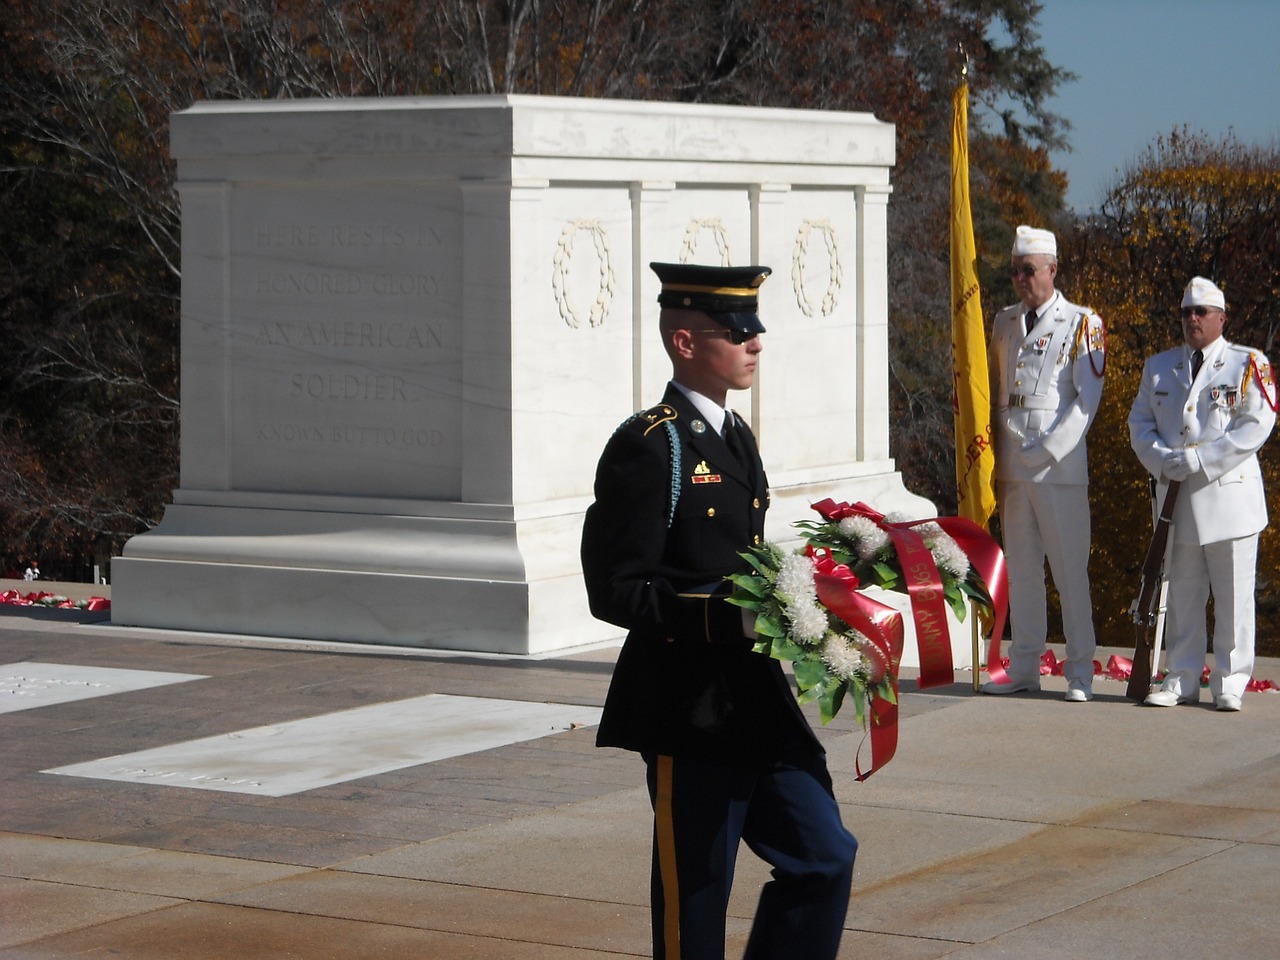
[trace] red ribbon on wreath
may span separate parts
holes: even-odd
[[[920,656],[919,689],[954,683],[954,671],[942,581],[932,555],[922,538],[913,528],[921,524],[936,523],[955,540],[986,585],[993,603],[993,623],[987,661],[992,680],[1001,680],[1004,672],[999,665],[1000,642],[1008,609],[1008,580],[1003,551],[987,531],[972,521],[959,517],[926,518],[907,522],[888,522],[885,516],[864,503],[837,503],[829,498],[812,506],[827,522],[837,522],[847,517],[860,516],[871,520],[888,535],[894,546],[907,586]]]
[[[818,598],[824,606],[850,626],[868,638],[869,648],[863,649],[864,657],[873,665],[871,680],[877,683],[887,678],[893,692],[892,700],[871,695],[868,706],[868,733],[871,743],[871,767],[863,772],[859,758],[855,755],[856,780],[863,781],[887,764],[895,754],[898,739],[897,720],[898,668],[902,654],[904,633],[901,613],[892,607],[874,600],[859,591],[859,580],[848,566],[835,562],[827,549],[816,550],[809,548],[807,552],[814,562],[814,581]]]

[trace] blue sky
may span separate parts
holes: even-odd
[[[1054,166],[1070,174],[1067,202],[1080,213],[1095,209],[1106,187],[1160,135],[1183,125],[1216,137],[1232,129],[1244,143],[1267,144],[1280,140],[1280,0],[1042,0],[1040,37],[1049,61],[1078,75],[1076,82],[1063,85],[1048,107],[1071,121],[1072,152],[1053,155]]]

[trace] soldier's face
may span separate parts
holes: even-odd
[[[693,334],[693,353],[697,366],[706,378],[726,390],[746,390],[752,386],[763,345],[758,335],[740,344],[733,343],[728,329],[710,329]]]
[[[1042,254],[1013,256],[1010,273],[1015,289],[1025,306],[1030,309],[1035,309],[1047,302],[1053,294],[1057,263]]]
[[[1182,309],[1182,324],[1185,342],[1192,350],[1201,350],[1216,340],[1223,334],[1226,318],[1225,312],[1214,307],[1199,306]]]

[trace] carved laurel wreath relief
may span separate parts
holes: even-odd
[[[804,220],[798,231],[792,251],[791,280],[798,307],[805,316],[828,316],[835,312],[843,286],[843,274],[836,231],[830,221],[824,218]],[[586,313],[590,327],[600,326],[608,315],[616,290],[616,281],[608,235],[598,219],[577,219],[566,224],[560,235],[553,261],[553,291],[560,315],[570,328],[577,329],[582,325],[583,308],[573,300],[569,286],[569,277],[573,264],[575,239],[580,232],[590,237],[597,260],[598,272],[596,297]],[[680,252],[680,263],[690,262],[696,253],[700,236],[705,231],[711,234],[722,265],[729,265],[731,260],[727,228],[719,217],[692,219],[686,228]],[[821,235],[827,258],[827,286],[819,305],[815,305],[806,286],[806,269],[811,257],[810,247],[814,233]]]
[[[570,328],[577,329],[581,326],[582,310],[573,301],[568,288],[569,274],[574,253],[574,240],[579,231],[587,233],[591,238],[597,258],[599,274],[597,292],[588,314],[588,321],[591,327],[600,326],[605,320],[615,293],[616,283],[608,234],[597,219],[580,219],[569,222],[561,232],[553,262],[553,289],[559,313]]]
[[[804,220],[798,232],[792,254],[791,278],[798,305],[805,316],[812,317],[820,310],[822,316],[829,316],[834,312],[840,295],[843,279],[836,232],[829,219]],[[816,308],[807,291],[805,273],[811,237],[814,232],[821,234],[825,244],[828,262],[828,283],[820,308]]]
[[[721,219],[716,218],[695,219],[690,222],[686,229],[682,245],[679,263],[689,263],[695,254],[700,233],[704,229],[711,231],[723,267],[731,264],[727,231]]]

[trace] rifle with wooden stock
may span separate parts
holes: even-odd
[[[1173,514],[1181,481],[1170,481],[1165,497],[1154,523],[1153,536],[1143,563],[1141,584],[1138,598],[1134,601],[1133,612],[1135,627],[1135,647],[1132,669],[1126,689],[1126,697],[1140,702],[1144,701],[1150,692],[1153,669],[1152,657],[1153,639],[1159,616],[1160,599],[1164,563]]]

